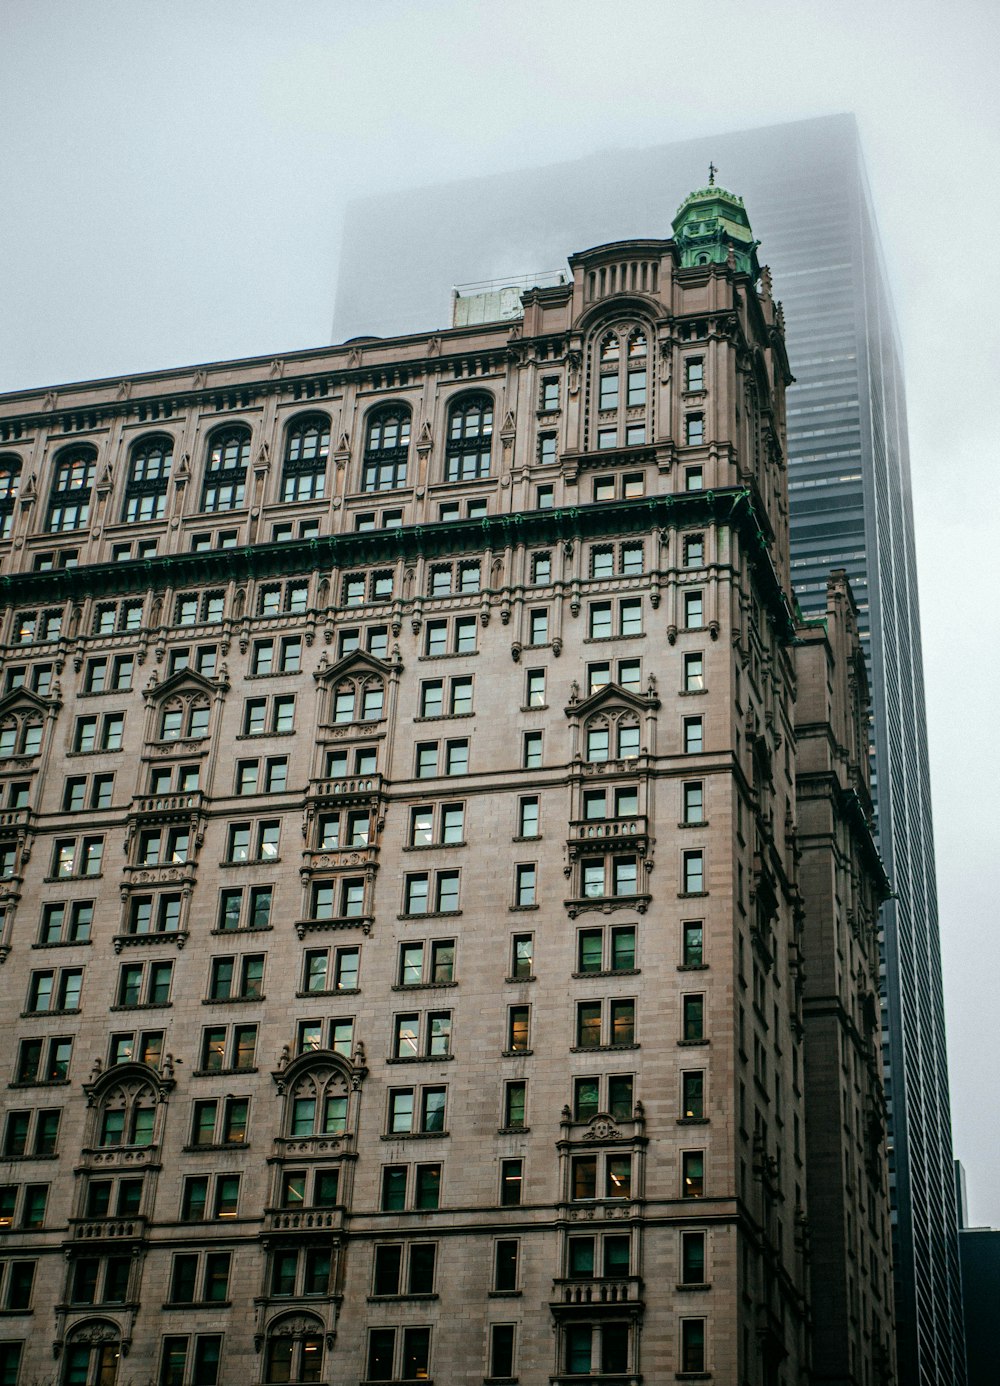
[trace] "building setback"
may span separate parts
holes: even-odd
[[[901,1379],[916,1386],[962,1386],[965,1362],[957,1231],[951,1194],[952,1145],[920,630],[902,356],[854,117],[837,115],[663,145],[596,153],[582,160],[388,195],[353,205],[344,228],[334,334],[396,331],[445,319],[448,285],[562,264],[565,244],[598,243],[666,224],[681,197],[715,160],[728,184],[740,187],[774,274],[774,292],[785,308],[787,349],[795,381],[788,393],[787,427],[793,584],[804,613],[824,613],[829,570],[843,568],[857,600],[859,629],[868,662],[872,708],[872,779],[879,847],[894,893],[882,906],[882,1013],[894,1227],[898,1354]]]
[[[69,1384],[406,1381],[628,1384],[678,1378],[782,1386],[811,1379],[809,1245],[841,1264],[854,1252],[856,1230],[809,1217],[809,1199],[842,1198],[840,1170],[809,1171],[810,1074],[840,1090],[845,1115],[882,1101],[871,1039],[872,905],[881,880],[867,834],[863,715],[853,611],[842,576],[830,587],[825,623],[796,630],[790,597],[782,324],[739,200],[711,186],[685,201],[672,239],[617,242],[571,257],[572,283],[526,293],[520,320],[0,398],[3,688],[0,696],[3,1046],[0,1381]],[[865,1263],[841,1310],[858,1383],[891,1380],[888,1204],[884,1151],[866,1126]],[[849,1046],[809,1058],[809,940],[826,949],[854,939],[830,972]],[[799,885],[795,779],[810,796]],[[797,685],[807,759],[796,763]]]

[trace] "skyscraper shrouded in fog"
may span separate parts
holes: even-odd
[[[784,304],[789,358],[797,382],[788,393],[792,582],[804,613],[823,609],[829,568],[844,568],[855,593],[871,680],[873,712],[873,781],[881,852],[895,895],[883,907],[883,1032],[889,1101],[895,1228],[897,1337],[901,1380],[923,1386],[949,1386],[964,1379],[962,1313],[951,1170],[951,1134],[919,620],[904,392],[900,348],[855,121],[844,115],[643,149],[596,154],[581,161],[422,189],[354,205],[344,231],[334,336],[420,329],[446,318],[451,283],[492,280],[560,266],[565,246],[662,232],[686,189],[703,183],[710,160],[720,165],[722,182],[741,191],[773,273],[775,294]]]

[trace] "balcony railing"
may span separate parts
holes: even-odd
[[[330,800],[335,799],[341,801],[351,798],[367,798],[381,793],[383,789],[383,777],[379,772],[368,775],[362,775],[310,780],[309,794],[312,799]]]
[[[70,1219],[74,1240],[106,1240],[135,1238],[144,1236],[146,1228],[146,1218],[138,1216],[77,1219]]]
[[[203,791],[188,791],[190,792],[140,796],[133,798],[132,813],[146,815],[185,815],[202,809],[205,797]]]
[[[265,1218],[265,1231],[315,1231],[338,1230],[343,1226],[343,1210],[339,1208],[323,1209],[319,1208],[307,1209],[295,1209],[267,1210]]]
[[[565,1307],[600,1308],[613,1305],[631,1305],[637,1308],[642,1304],[642,1281],[639,1276],[621,1278],[556,1279],[553,1283],[553,1298],[550,1305],[554,1308]]]
[[[647,820],[645,815],[632,815],[624,817],[576,820],[571,823],[571,833],[574,838],[599,844],[609,841],[622,842],[640,836],[645,836],[647,832]]]

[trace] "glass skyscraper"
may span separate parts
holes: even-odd
[[[455,281],[506,281],[558,269],[566,247],[669,232],[671,218],[688,189],[705,184],[710,160],[719,166],[719,181],[742,196],[773,273],[775,295],[784,305],[789,356],[797,382],[787,396],[793,581],[804,614],[824,611],[828,570],[846,568],[857,600],[871,678],[873,709],[873,779],[880,849],[896,895],[883,908],[883,1023],[895,1229],[899,1381],[909,1386],[962,1386],[965,1367],[923,680],[903,377],[899,343],[855,121],[843,115],[638,150],[604,152],[579,161],[428,188],[354,204],[345,226],[334,334],[427,332],[448,323],[450,286]]]

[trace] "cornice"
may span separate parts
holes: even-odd
[[[519,544],[535,546],[596,537],[705,524],[723,524],[739,532],[747,545],[774,628],[781,639],[792,642],[795,635],[793,613],[770,557],[770,527],[758,496],[749,488],[723,488],[712,491],[660,495],[631,500],[489,516],[481,519],[344,534],[231,549],[0,576],[0,603],[5,605],[56,604],[70,598],[105,597],[211,583],[298,575],[316,570],[338,570],[406,560],[427,559],[508,548]]]

